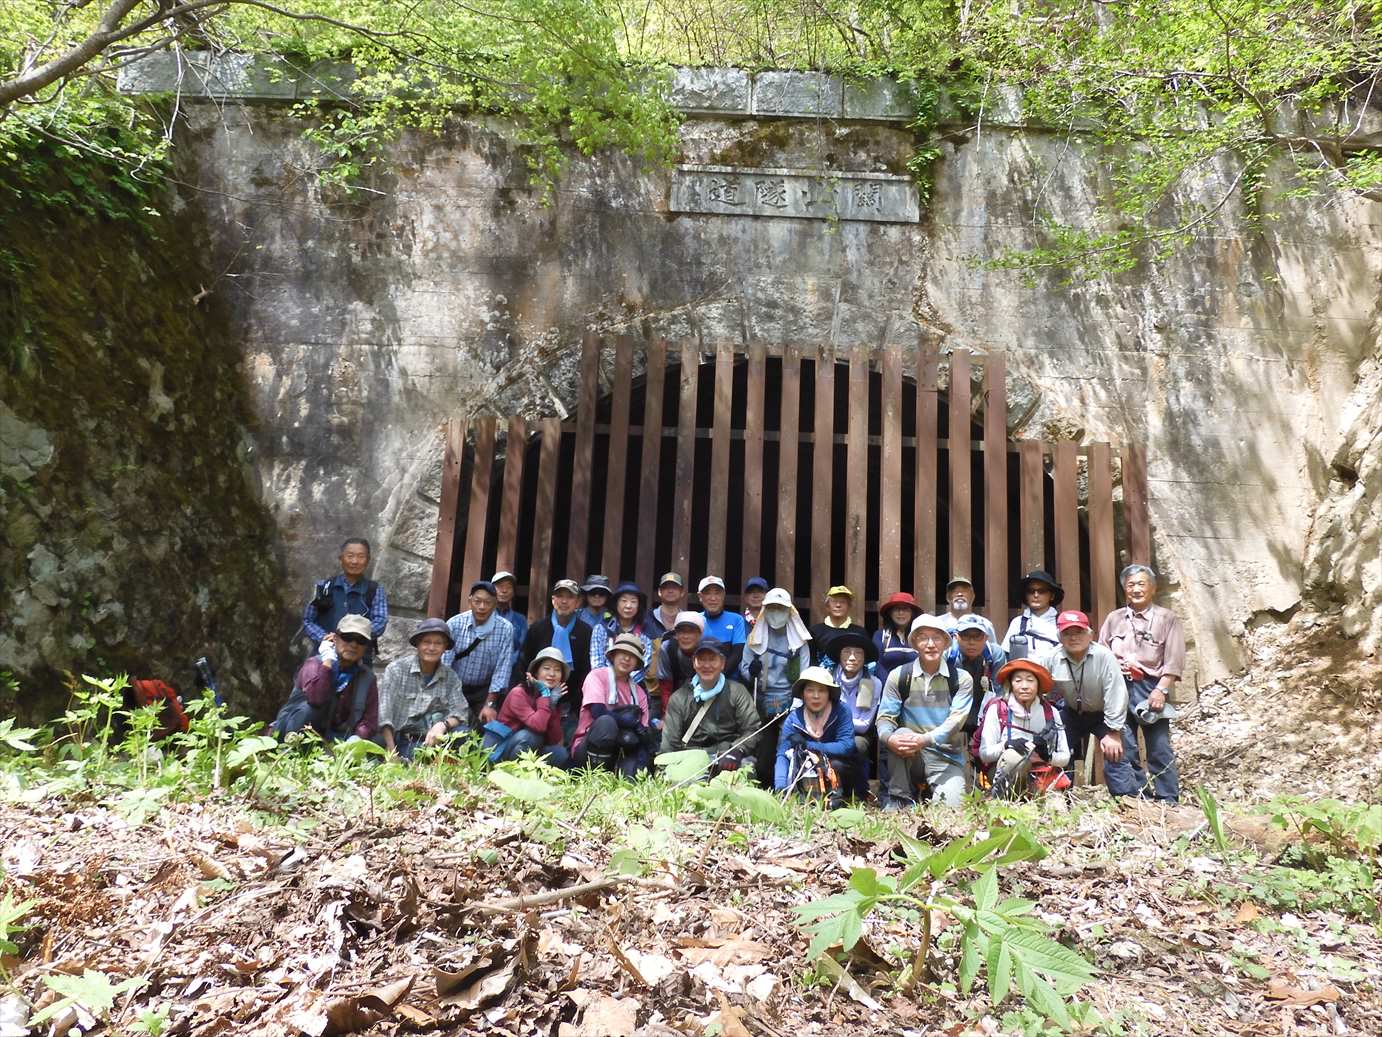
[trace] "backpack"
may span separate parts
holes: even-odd
[[[912,684],[912,680],[917,668],[915,660],[908,668],[900,688],[900,697],[904,704],[910,696]],[[958,688],[958,669],[947,661],[947,677],[949,697],[952,703]]]
[[[983,720],[982,715],[979,725],[973,733],[970,743],[970,754],[975,762],[976,769],[988,772],[992,766],[982,762],[980,756],[981,737],[983,728]],[[1009,726],[1009,709],[1004,696],[1000,695],[991,700],[984,711],[986,713],[996,707],[1000,725]],[[1054,708],[1045,698],[1040,699],[1043,707],[1047,730],[1055,723]]]
[[[176,690],[164,681],[153,679],[137,679],[130,682],[123,695],[125,707],[130,710],[155,705],[160,707],[160,725],[153,734],[154,740],[159,740],[173,734],[188,731],[189,723]]]
[[[319,612],[330,608],[332,603],[331,587],[334,581],[335,576],[319,581],[315,584],[313,602]],[[372,607],[379,585],[376,581],[365,579],[364,601],[367,609]]]

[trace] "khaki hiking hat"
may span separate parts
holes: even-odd
[[[678,573],[669,571],[663,574],[660,578],[657,585],[659,587],[670,583],[680,587],[684,587],[684,580]]]
[[[541,662],[546,661],[552,661],[558,663],[562,669],[562,682],[568,679],[572,667],[567,663],[560,650],[552,645],[543,649],[536,654],[527,668],[529,673],[534,673]]]
[[[820,666],[808,666],[793,684],[793,695],[800,698],[804,683],[811,683],[818,684],[829,689],[832,701],[837,701],[841,692],[840,686],[828,669]]]
[[[936,630],[945,635],[947,639],[951,636],[949,631],[939,617],[931,614],[923,613],[915,618],[909,629],[908,636],[909,643],[918,632],[924,629]]]
[[[622,651],[627,652],[635,656],[641,666],[647,664],[642,643],[637,636],[627,633],[621,633],[610,643],[605,652],[607,662],[615,652]]]
[[[354,614],[347,614],[340,619],[335,628],[335,633],[345,636],[362,638],[366,643],[371,643],[374,637],[372,626],[368,618],[362,615]]]
[[[855,597],[854,592],[847,585],[836,585],[829,588],[826,594],[826,598],[837,596],[846,596],[852,599]]]

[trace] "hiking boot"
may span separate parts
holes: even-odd
[[[914,810],[917,806],[916,801],[908,798],[893,796],[888,801],[883,808],[884,812],[904,812]]]

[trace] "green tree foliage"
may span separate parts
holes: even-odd
[[[666,0],[430,0],[408,5],[375,0],[106,0],[76,4],[47,0],[0,0],[0,141],[26,131],[83,137],[79,127],[103,120],[129,121],[129,102],[111,96],[109,73],[133,54],[168,46],[279,53],[303,59],[348,58],[362,69],[350,104],[324,109],[315,135],[325,152],[324,173],[348,179],[359,174],[402,126],[438,127],[458,105],[492,111],[516,120],[540,177],[554,176],[569,143],[587,152],[613,145],[649,162],[667,161],[674,148],[673,120],[655,87],[668,63],[824,69],[851,75],[892,74],[918,85],[919,168],[1010,104],[1101,157],[1107,183],[1098,209],[1075,224],[1037,206],[1044,247],[997,263],[1118,270],[1172,251],[1231,204],[1238,215],[1259,216],[1268,172],[1284,171],[1294,192],[1348,192],[1382,200],[1382,141],[1377,110],[1382,44],[1378,0],[710,0],[690,6]],[[119,8],[112,40],[45,86],[7,104],[6,87],[90,48],[94,32]],[[121,36],[142,17],[144,29]]]

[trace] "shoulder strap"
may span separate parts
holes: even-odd
[[[364,599],[367,607],[372,607],[379,585],[376,581],[366,580],[365,585]]]
[[[701,704],[700,708],[693,717],[682,738],[683,744],[689,744],[692,737],[719,696],[717,695]],[[725,694],[722,690],[721,695]]]
[[[949,696],[952,702],[958,689],[958,669],[954,666],[947,665],[947,677]]]

